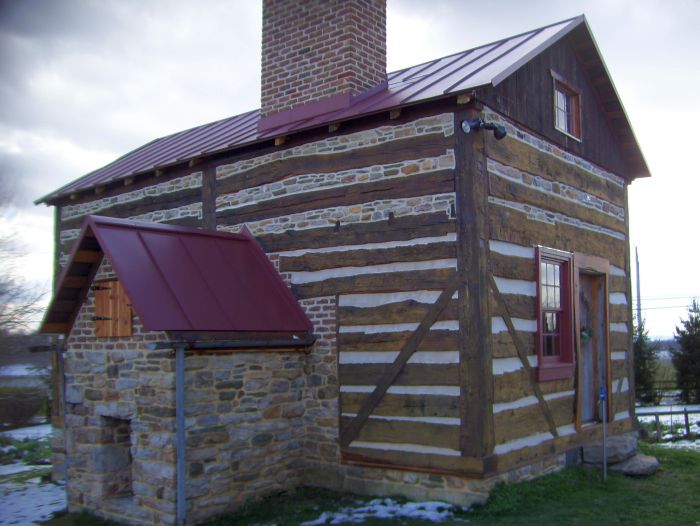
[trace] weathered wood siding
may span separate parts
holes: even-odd
[[[589,41],[581,36],[582,28],[572,35],[559,41],[542,52],[497,86],[479,93],[479,98],[491,107],[496,108],[503,114],[543,137],[552,144],[565,148],[570,152],[620,175],[624,174],[626,168],[620,148],[602,111],[599,99],[590,80],[582,67],[571,39],[576,38],[584,42]],[[554,128],[554,86],[551,71],[552,69],[580,90],[582,112],[581,119],[582,141],[574,140]]]
[[[537,367],[536,345],[537,322],[535,245],[540,245],[604,258],[610,261],[609,288],[609,314],[614,418],[624,427],[629,416],[629,378],[628,359],[630,324],[628,302],[628,261],[625,184],[621,178],[532,134],[499,114],[487,109],[487,119],[505,125],[509,135],[501,141],[486,140],[486,163],[489,176],[488,218],[490,233],[489,266],[520,339],[526,347],[530,366]],[[499,466],[507,467],[512,459],[534,458],[537,450],[562,443],[573,444],[576,393],[574,379],[539,382],[539,386],[561,438],[554,440],[533,390],[534,377],[525,371],[497,303],[492,296],[491,301],[493,347],[495,454],[499,456]]]
[[[423,318],[456,270],[454,154],[453,114],[441,114],[324,139],[217,168],[217,229],[236,232],[244,225],[254,234],[279,267],[298,299],[331,298],[337,310],[337,347],[341,433]],[[457,304],[451,300],[403,371],[344,453],[391,464],[448,467],[450,457],[459,456],[459,331]]]

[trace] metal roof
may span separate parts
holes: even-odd
[[[350,97],[341,109],[330,111],[319,110],[330,106],[309,104],[289,111],[287,121],[278,114],[272,118],[261,119],[259,110],[253,111],[176,133],[153,141],[41,198],[37,202],[50,203],[59,197],[101,186],[120,179],[178,164],[194,158],[198,158],[311,128],[439,98],[487,86],[495,86],[545,49],[582,25],[596,52],[595,63],[603,68],[605,77],[597,84],[621,107],[618,97],[596,47],[584,16],[579,16],[478,47],[388,74],[388,82],[356,97]],[[648,175],[648,171],[623,109],[622,118],[616,110],[617,126],[628,143],[633,143],[636,176]],[[276,125],[268,127],[264,124],[266,120]]]
[[[40,332],[68,334],[103,256],[107,257],[130,299],[134,308],[146,330],[183,331],[204,331],[305,332],[311,329],[312,324],[254,238],[245,230],[241,235],[95,216],[87,216],[70,258],[59,279],[55,294],[40,328]]]

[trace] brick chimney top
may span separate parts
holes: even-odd
[[[386,82],[386,0],[263,0],[263,13],[261,108],[262,116],[267,117],[305,106],[304,110],[319,114],[348,104],[351,97]]]

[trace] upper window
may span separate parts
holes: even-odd
[[[571,291],[572,287],[572,254],[542,247],[538,247],[538,328],[538,380],[549,380],[572,377],[573,373],[573,324]]]
[[[580,92],[569,84],[559,75],[552,71],[554,82],[554,123],[556,129],[578,140],[581,140],[581,115]]]

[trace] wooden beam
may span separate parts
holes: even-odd
[[[346,448],[357,436],[370,415],[399,375],[405,365],[418,348],[421,342],[450,300],[453,294],[459,287],[461,281],[459,273],[455,272],[438,298],[416,329],[406,342],[393,363],[386,368],[374,390],[364,401],[357,414],[344,430],[341,436],[341,445]]]
[[[287,139],[286,136],[281,136],[276,138],[275,139],[275,146],[280,146],[284,145]]]
[[[539,406],[547,422],[550,431],[554,437],[559,436],[553,417],[540,388],[536,380],[531,366],[529,362],[525,348],[521,341],[510,316],[507,305],[503,297],[498,288],[493,275],[489,275],[491,289],[502,314],[502,317],[507,327],[519,357],[529,379],[533,391],[538,401]]]
[[[399,118],[401,114],[401,109],[397,109],[390,111],[389,116],[390,120],[394,120]]]
[[[72,261],[80,263],[95,263],[100,261],[102,257],[102,251],[97,251],[79,250],[74,254]]]
[[[202,209],[202,225],[204,229],[216,230],[216,172],[216,168],[212,166],[203,170],[201,191]]]
[[[45,323],[40,326],[40,333],[58,333],[63,334],[67,333],[68,329],[68,324],[64,323]]]
[[[464,456],[487,456],[493,452],[494,444],[492,361],[488,284],[488,249],[489,239],[487,218],[488,210],[487,198],[488,176],[485,171],[484,141],[488,139],[484,132],[462,133],[460,124],[462,120],[480,117],[481,107],[473,102],[463,110],[456,113],[454,123],[456,134],[455,156],[456,160],[455,176],[457,232],[457,252],[458,270],[465,285],[459,289],[460,359],[460,417],[461,421],[460,450]],[[488,140],[493,140],[489,133]]]
[[[62,286],[68,288],[79,289],[84,287],[87,282],[87,276],[67,276],[63,279]]]
[[[338,131],[340,128],[340,123],[330,123],[328,127],[328,132],[331,133]]]

